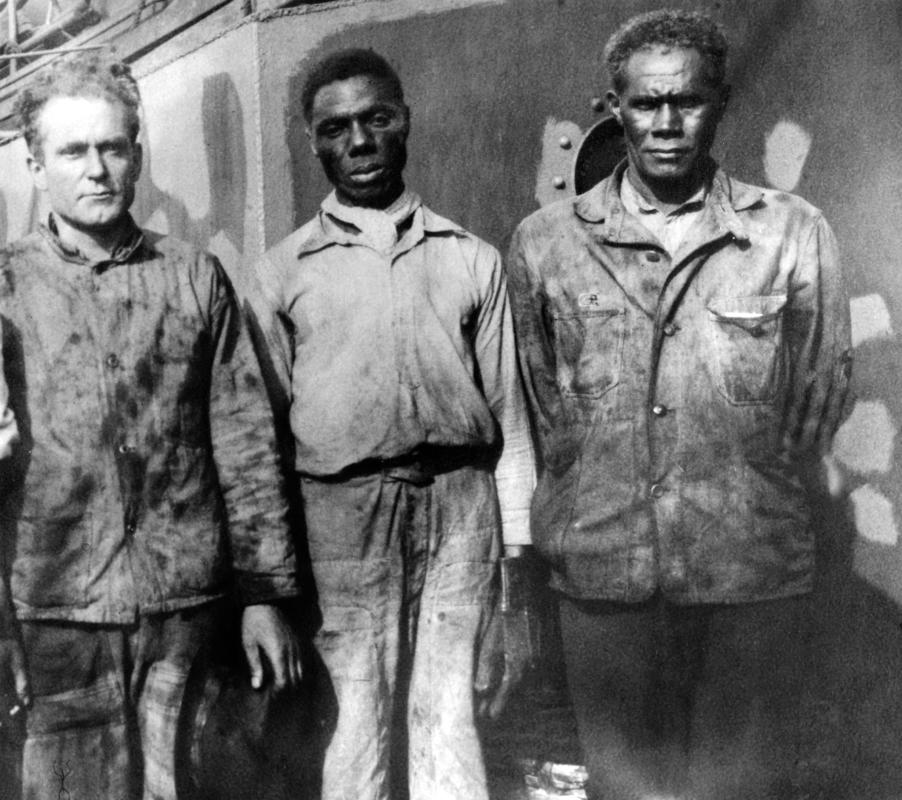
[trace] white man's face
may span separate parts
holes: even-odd
[[[28,164],[36,187],[47,194],[53,214],[64,224],[88,234],[107,232],[119,224],[133,202],[135,186],[141,167],[141,146],[131,141],[126,108],[120,103],[97,97],[76,97],[58,96],[50,99],[39,113],[37,128],[39,152],[29,156]]]

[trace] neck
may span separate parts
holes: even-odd
[[[629,165],[624,176],[645,200],[664,214],[671,212],[678,208],[699,191],[707,180],[707,172],[702,169],[697,170],[684,180],[672,182],[656,182],[644,180],[637,170]]]
[[[111,226],[98,229],[85,230],[72,225],[55,213],[53,217],[59,239],[66,248],[77,252],[90,261],[99,261],[110,257],[122,240],[123,235],[127,226],[126,218],[122,218]]]
[[[404,182],[400,184],[378,197],[368,201],[362,202],[348,197],[338,190],[336,190],[336,198],[340,204],[355,207],[369,208],[379,210],[384,210],[393,204],[403,193],[405,189]]]

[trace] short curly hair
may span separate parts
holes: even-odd
[[[360,48],[349,48],[331,53],[315,64],[309,73],[304,84],[301,95],[302,108],[305,121],[310,123],[315,98],[318,91],[328,84],[345,80],[362,75],[372,77],[384,82],[398,101],[403,103],[404,99],[402,84],[398,75],[385,58],[371,50]]]
[[[728,42],[721,28],[713,19],[702,13],[679,10],[661,9],[632,17],[610,36],[604,50],[604,59],[615,90],[622,91],[625,86],[625,66],[631,55],[640,50],[659,45],[697,49],[705,64],[708,79],[714,86],[721,86],[725,82]]]
[[[29,150],[34,155],[40,155],[41,145],[38,124],[41,112],[48,101],[54,97],[95,97],[122,104],[126,112],[131,141],[136,142],[140,129],[140,96],[137,84],[128,65],[93,53],[81,53],[67,54],[39,71],[33,81],[18,93],[13,110]]]

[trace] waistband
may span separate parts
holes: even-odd
[[[347,467],[337,474],[324,476],[298,472],[303,479],[326,483],[341,483],[355,478],[380,475],[386,480],[394,480],[406,482],[419,486],[431,485],[437,476],[467,467],[479,469],[493,470],[497,459],[497,452],[491,448],[457,447],[423,445],[405,454],[387,459],[377,458],[367,459]]]

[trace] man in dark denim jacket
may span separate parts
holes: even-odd
[[[124,64],[77,55],[49,66],[17,100],[33,180],[51,206],[46,225],[0,252],[0,302],[5,376],[23,441],[2,472],[2,520],[6,561],[0,610],[0,666],[13,678],[20,705],[28,705],[24,763],[24,798],[44,798],[62,791],[80,798],[175,798],[175,733],[188,673],[228,628],[226,596],[233,593],[243,610],[241,632],[254,686],[262,685],[264,656],[278,688],[299,680],[298,646],[274,601],[297,594],[296,571],[268,400],[232,288],[218,261],[186,244],[139,229],[128,213],[141,164],[137,87]]]
[[[786,797],[792,753],[792,704],[804,641],[806,594],[811,590],[815,541],[801,475],[827,451],[843,407],[850,370],[848,312],[832,233],[818,210],[796,196],[742,184],[720,171],[707,155],[729,94],[724,81],[726,42],[715,24],[703,15],[664,11],[633,18],[611,38],[605,53],[614,84],[608,98],[613,114],[624,127],[628,158],[609,177],[581,196],[546,207],[522,222],[513,239],[507,273],[542,471],[532,506],[532,540],[553,567],[553,585],[561,594],[561,621],[570,683],[595,798],[671,796],[687,790],[692,798]]]

